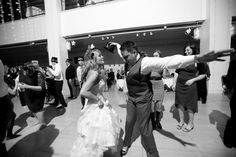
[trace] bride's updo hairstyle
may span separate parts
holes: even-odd
[[[101,51],[97,49],[93,48],[90,47],[92,46],[88,46],[88,48],[85,53],[84,56],[84,64],[85,66],[82,72],[82,81],[85,81],[88,73],[89,71],[89,70],[93,69],[94,70],[98,70],[97,58],[96,58],[94,53],[101,53]]]

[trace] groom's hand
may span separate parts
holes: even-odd
[[[198,59],[199,62],[204,62],[219,61],[226,61],[223,59],[219,59],[222,57],[228,56],[232,53],[235,53],[235,49],[231,48],[231,49],[222,50],[218,51],[214,52],[216,51],[212,51],[208,53],[200,55],[200,57]]]
[[[205,54],[202,54],[196,55],[196,58],[198,62],[204,62],[219,61],[226,61],[223,59],[219,59],[222,57],[228,56],[232,53],[235,53],[235,49],[231,48],[232,49],[229,49],[217,51],[216,52],[214,51],[209,52]]]

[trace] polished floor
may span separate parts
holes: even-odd
[[[195,128],[190,132],[185,132],[176,129],[176,126],[178,117],[176,112],[170,112],[170,109],[174,101],[174,92],[167,92],[165,96],[164,105],[165,107],[164,116],[162,120],[163,130],[161,131],[154,131],[154,136],[160,157],[236,157],[236,149],[234,148],[230,149],[224,146],[222,140],[223,135],[226,122],[230,115],[228,100],[223,94],[209,94],[207,104],[203,104],[199,101],[199,111],[195,116]],[[6,140],[6,144],[8,151],[10,157],[69,157],[71,148],[74,140],[76,139],[76,128],[77,120],[80,115],[81,105],[79,98],[72,100],[66,100],[69,106],[65,109],[57,109],[51,106],[45,105],[45,114],[48,127],[38,132],[38,128],[37,121],[31,116],[27,108],[21,106],[18,99],[14,98],[13,100],[15,105],[14,109],[17,114],[14,131],[22,136],[10,140]],[[121,118],[122,136],[124,136],[124,127],[126,112],[126,107],[124,94],[113,88],[109,92],[105,92],[105,94]],[[136,129],[135,134],[134,141],[126,157],[146,157],[145,151],[141,145],[140,138],[138,135],[138,131]],[[119,153],[113,153],[113,156],[108,151],[104,156],[110,157],[114,156],[119,157]],[[68,91],[64,90],[63,92],[66,98],[68,95]]]

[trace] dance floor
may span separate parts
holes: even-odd
[[[164,105],[165,107],[164,116],[161,122],[164,130],[158,131],[154,130],[154,135],[158,151],[159,151],[160,157],[236,157],[236,148],[229,149],[223,145],[223,135],[226,122],[230,115],[229,104],[228,98],[221,94],[209,94],[207,104],[203,104],[199,101],[199,110],[195,117],[195,128],[190,132],[185,132],[176,129],[178,115],[175,111],[170,113],[170,109],[174,101],[174,92],[168,92],[165,94]],[[18,99],[14,97],[14,109],[17,115],[14,128],[14,131],[21,135],[20,137],[6,141],[7,149],[10,157],[69,157],[73,142],[76,138],[77,134],[76,135],[77,120],[80,115],[81,107],[80,99],[79,98],[72,100],[66,99],[68,106],[66,109],[57,109],[48,105],[45,105],[45,114],[48,127],[40,131],[36,131],[39,127],[36,120],[31,116],[27,108],[21,106]],[[113,88],[109,92],[105,92],[106,97],[110,100],[110,102],[121,118],[121,125],[122,129],[121,134],[124,138],[124,129],[126,110],[125,97],[123,93]],[[138,130],[135,128],[133,140],[133,143],[126,157],[146,157],[145,151],[142,146]],[[103,156],[112,157],[120,157],[119,153],[112,154],[108,152]],[[68,90],[63,91],[65,98],[68,96]],[[120,138],[119,149],[121,148],[122,138]]]

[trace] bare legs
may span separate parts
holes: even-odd
[[[40,130],[46,127],[46,123],[44,117],[44,111],[40,111],[35,113],[34,112],[34,116],[38,119],[40,126],[39,130]]]
[[[189,118],[187,123],[186,127],[183,128],[183,131],[189,132],[190,131],[193,129],[194,125],[193,120],[194,122],[194,112],[192,110],[188,109],[187,108],[188,118]],[[179,105],[178,108],[179,116],[180,120],[178,126],[177,124],[177,129],[182,129],[182,128],[184,125],[184,107],[181,105]]]

